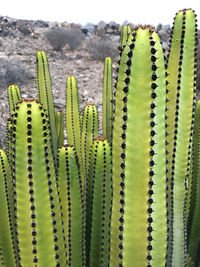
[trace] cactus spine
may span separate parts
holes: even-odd
[[[84,110],[82,128],[81,144],[82,158],[82,165],[84,169],[84,170],[85,180],[86,178],[89,165],[89,159],[90,151],[94,141],[98,136],[98,115],[96,107],[94,104],[87,104]],[[85,185],[85,181],[83,181],[83,185]]]
[[[105,267],[109,265],[109,232],[111,209],[112,187],[111,160],[111,153],[109,143],[105,140],[99,137],[94,143],[92,147],[90,159],[90,164],[87,183],[87,193],[86,202],[87,208],[86,230],[87,258],[87,266],[98,266]]]
[[[68,265],[71,266],[78,267],[85,266],[85,240],[84,218],[83,193],[81,179],[77,154],[74,148],[70,146],[65,147],[61,147],[58,152],[58,184],[59,194],[61,202],[64,233],[65,239],[67,242],[67,255]]]
[[[34,101],[28,101],[24,100],[18,104],[12,117],[12,121],[13,125],[12,130],[13,131],[12,148],[13,153],[12,158],[12,173],[13,175],[15,211],[19,256],[21,266],[34,266],[38,264],[42,266],[65,266],[66,262],[61,220],[60,206],[57,191],[55,174],[53,158],[50,143],[49,125],[47,117],[44,110],[40,104]]]
[[[55,118],[54,108],[53,97],[52,93],[51,86],[50,74],[48,68],[48,64],[47,59],[45,54],[42,50],[41,52],[37,52],[37,62],[36,67],[37,65],[36,74],[36,79],[38,95],[39,100],[43,107],[46,111],[49,118],[50,124],[50,132],[52,140],[52,147],[54,159],[55,160],[57,156],[58,142],[58,141]]]
[[[12,112],[15,108],[16,104],[21,100],[21,95],[19,87],[16,85],[12,85],[8,87],[8,97],[9,105],[10,113],[12,113]]]
[[[112,104],[113,98],[113,91],[112,72],[112,61],[110,57],[105,58],[104,71],[103,92],[103,102],[102,100],[103,106],[103,135],[111,144],[112,126],[112,122],[113,108]]]
[[[16,239],[14,239],[15,234],[14,223],[14,219],[13,202],[12,198],[13,196],[11,175],[10,168],[8,162],[7,157],[5,153],[1,148],[0,151],[0,212],[1,216],[0,231],[0,265],[3,266],[7,266],[12,267],[16,266],[17,255],[16,244]]]
[[[200,204],[200,171],[199,173],[200,167],[200,153],[199,149],[200,139],[200,101],[199,101],[196,107],[195,119],[194,130],[194,139],[193,144],[194,142],[193,153],[193,159],[194,159],[193,163],[192,182],[192,186],[191,203],[189,217],[189,222],[188,243],[188,251],[192,259],[195,264],[195,266],[198,266],[199,251],[198,250],[199,243],[200,237],[200,212],[199,208]]]
[[[168,83],[167,88],[168,92],[167,113],[166,111],[167,118],[166,122],[168,126],[167,130],[168,134],[166,140],[168,144],[167,148],[168,152],[167,160],[168,162],[168,174],[169,216],[169,233],[170,237],[169,241],[168,260],[168,264],[181,267],[187,265],[186,232],[186,201],[188,186],[188,177],[190,172],[191,154],[193,129],[196,83],[196,36],[197,32],[196,23],[196,16],[192,10],[189,9],[178,12],[175,18],[167,67],[168,78]]]
[[[131,266],[132,262],[136,266],[165,266],[167,241],[166,197],[166,193],[165,140],[165,70],[163,52],[157,35],[152,29],[148,28],[140,28],[129,36],[127,43],[122,52],[119,68],[117,88],[116,89],[116,100],[113,134],[113,146],[112,150],[113,160],[113,200],[111,226],[111,237],[110,266]]]
[[[56,128],[57,129],[58,143],[59,146],[63,146],[64,142],[64,119],[63,112],[59,111],[58,110],[55,114]]]
[[[67,136],[68,144],[74,146],[77,152],[78,157],[81,163],[81,135],[80,122],[79,101],[77,84],[76,80],[74,76],[71,76],[67,78],[67,83],[66,104],[66,124]]]

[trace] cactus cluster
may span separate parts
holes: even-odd
[[[7,123],[7,139],[4,150],[0,148],[0,266],[13,267],[52,267],[123,267],[199,267],[200,257],[200,102],[196,103],[197,43],[197,22],[195,12],[189,8],[178,12],[175,17],[170,40],[170,48],[166,58],[159,38],[153,26],[140,26],[133,28],[127,25],[122,28],[121,40],[119,48],[119,60],[115,88],[113,87],[112,62],[110,58],[105,59],[102,100],[103,98],[103,136],[99,136],[100,125],[96,106],[89,102],[81,115],[79,108],[79,96],[77,82],[75,76],[68,76],[66,83],[66,115],[61,111],[55,111],[49,70],[45,52],[38,52],[36,56],[36,81],[38,92],[38,99],[22,99],[18,85],[9,85],[8,94],[10,116]]]

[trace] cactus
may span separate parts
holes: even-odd
[[[64,119],[63,112],[59,111],[55,113],[56,129],[57,129],[58,143],[59,146],[63,146],[64,142]]]
[[[186,10],[183,10],[177,13],[174,22],[169,56],[167,64],[168,83],[167,88],[168,92],[167,99],[168,99],[166,112],[167,118],[166,122],[168,126],[166,140],[168,144],[167,148],[168,152],[167,160],[168,162],[168,190],[169,200],[168,204],[169,208],[169,239],[168,264],[181,267],[187,265],[186,232],[186,201],[188,186],[188,179],[190,171],[191,155],[193,129],[196,83],[196,43],[197,39],[196,16],[194,12],[190,9]]]
[[[84,111],[82,127],[81,145],[82,157],[82,165],[84,169],[84,179],[86,179],[88,169],[89,165],[89,158],[91,147],[92,146],[94,141],[98,136],[98,115],[96,107],[94,104],[89,104],[85,107]],[[85,186],[85,181],[82,181],[83,185],[84,188]]]
[[[71,76],[67,78],[67,82],[66,103],[66,124],[67,136],[68,144],[74,146],[77,152],[78,157],[81,164],[81,135],[80,122],[79,101],[77,84],[75,76]]]
[[[165,139],[165,71],[163,51],[158,36],[151,27],[144,27],[132,32],[129,36],[127,43],[122,52],[119,68],[115,102],[116,101],[113,134],[113,145],[112,149],[113,161],[113,199],[111,225],[111,233],[110,266],[131,266],[134,262],[134,266],[165,266],[166,258],[167,236],[166,199],[166,192]]]
[[[121,42],[121,46],[122,48],[126,45],[129,35],[131,32],[131,27],[128,25],[124,25],[122,28],[120,42]]]
[[[194,138],[193,145],[194,143],[193,152],[193,162],[192,183],[191,188],[192,186],[191,203],[189,216],[188,235],[188,251],[192,259],[195,264],[195,266],[198,266],[198,255],[199,253],[198,248],[200,237],[200,212],[199,208],[200,204],[200,155],[199,147],[200,139],[200,101],[199,101],[196,107],[195,117],[194,132]]]
[[[15,111],[12,116],[12,167],[12,171],[14,190],[14,197],[15,206],[14,206],[16,221],[19,257],[19,261],[22,266],[34,266],[38,264],[41,266],[66,266],[66,261],[64,243],[62,232],[61,214],[56,184],[56,180],[54,166],[53,157],[50,145],[49,122],[44,110],[41,105],[35,101],[22,100],[16,107]]]
[[[87,193],[86,202],[87,208],[86,213],[87,215],[86,222],[87,266],[98,266],[105,267],[109,265],[109,232],[111,209],[112,187],[111,159],[111,153],[109,143],[105,140],[101,138],[97,138],[92,147],[90,159],[90,165],[88,174],[87,185]]]
[[[190,9],[183,9],[175,15],[168,59],[165,65],[162,47],[158,36],[151,26],[140,26],[132,30],[129,25],[122,28],[118,74],[115,92],[113,94],[111,58],[106,58],[104,71],[103,106],[103,137],[98,137],[98,113],[94,104],[89,104],[85,107],[83,116],[80,116],[77,84],[74,76],[67,77],[66,104],[66,122],[68,145],[64,146],[64,130],[63,113],[54,113],[54,108],[50,77],[45,52],[37,52],[37,86],[40,103],[34,100],[21,100],[19,88],[15,85],[9,86],[8,91],[10,114],[7,124],[7,134],[6,153],[0,149],[0,209],[1,213],[0,230],[0,266],[82,267],[114,267],[118,266],[159,267],[170,266],[175,267],[198,266],[200,262],[200,214],[199,153],[200,101],[196,106],[197,40],[196,14]]]
[[[11,144],[12,136],[12,119],[10,116],[7,121],[6,141],[6,152],[8,159],[9,163],[12,164],[11,160],[12,156],[12,142]]]
[[[80,115],[80,125],[81,135],[82,133],[82,129],[83,119],[83,115]]]
[[[46,111],[49,118],[50,124],[50,133],[52,140],[52,147],[54,159],[55,160],[57,156],[58,142],[58,141],[55,118],[54,108],[53,97],[52,93],[51,86],[50,74],[48,68],[48,64],[47,59],[45,54],[42,50],[41,52],[37,52],[36,59],[37,59],[36,72],[36,80],[38,95],[39,100],[43,107]]]
[[[61,147],[58,152],[58,184],[59,194],[61,202],[64,233],[65,239],[67,242],[67,253],[68,265],[71,266],[78,267],[85,266],[85,229],[84,218],[83,193],[77,154],[74,148],[70,146],[65,147]]]
[[[113,98],[113,92],[112,73],[112,61],[110,57],[105,58],[104,72],[103,91],[103,102],[102,100],[103,106],[103,135],[111,144],[112,125],[112,120],[113,108],[112,104]]]
[[[21,100],[21,95],[19,87],[16,85],[10,85],[8,88],[8,93],[9,109],[11,114],[15,108],[17,103]]]
[[[14,216],[12,196],[13,197],[11,174],[6,154],[1,148],[0,151],[0,212],[1,216],[0,231],[0,266],[4,266],[15,267],[17,263],[16,239],[14,238],[15,234],[14,223]]]

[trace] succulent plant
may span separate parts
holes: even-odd
[[[112,190],[112,184],[111,161],[111,150],[108,141],[100,137],[95,140],[91,150],[90,157],[90,163],[87,180],[86,189],[87,190],[86,197],[86,240],[87,262],[86,266],[107,266],[109,265],[110,223],[111,210]]]
[[[113,103],[113,95],[112,68],[112,62],[111,58],[107,57],[105,60],[104,68],[104,72],[103,91],[103,102],[102,100],[103,106],[103,135],[111,144],[112,136],[112,129]]]
[[[58,143],[59,146],[63,146],[64,144],[64,119],[63,112],[59,111],[58,110],[55,114],[56,128],[57,129]]]
[[[81,145],[82,159],[82,163],[84,174],[84,178],[83,184],[85,188],[85,184],[87,177],[89,165],[89,157],[91,149],[92,146],[94,141],[98,136],[98,115],[96,107],[94,104],[89,104],[87,105],[86,105],[84,110],[82,126]]]
[[[122,27],[121,34],[121,39],[120,37],[121,41],[120,39],[121,43],[121,48],[122,48],[126,45],[128,38],[128,37],[131,32],[131,27],[129,25],[125,25]]]
[[[22,266],[32,266],[36,264],[43,266],[65,266],[66,262],[64,242],[63,238],[61,214],[57,188],[53,157],[51,149],[49,127],[49,122],[46,114],[40,103],[34,101],[22,100],[16,107],[12,117],[12,166],[11,170],[13,179],[15,219],[19,257],[19,261]]]
[[[0,232],[0,266],[7,266],[14,267],[18,263],[17,246],[15,233],[14,216],[14,209],[12,182],[11,172],[7,157],[4,151],[1,148],[0,153],[0,211],[1,215]]]
[[[58,154],[58,187],[61,207],[62,207],[63,232],[64,238],[66,242],[67,255],[67,261],[69,266],[73,266],[80,267],[85,265],[85,235],[84,212],[83,195],[83,191],[78,160],[76,151],[73,147],[68,145],[59,149]]]
[[[82,155],[81,156],[82,151],[81,146],[81,136],[80,121],[79,100],[77,84],[76,78],[73,76],[69,76],[67,79],[66,103],[66,127],[68,144],[69,144],[75,147],[78,156],[80,161],[81,161]]]
[[[196,84],[196,49],[197,39],[196,16],[194,12],[190,9],[186,10],[183,10],[177,13],[175,18],[174,23],[171,41],[170,51],[167,64],[167,79],[168,83],[167,88],[168,92],[167,97],[166,111],[167,135],[166,139],[167,143],[167,149],[168,153],[167,158],[168,163],[167,167],[168,171],[168,197],[169,225],[169,239],[168,262],[169,265],[178,266],[185,266],[187,263],[187,249],[186,242],[187,238],[186,233],[186,205],[188,186],[188,179],[190,171],[192,140],[194,124],[194,119]]]
[[[12,113],[15,108],[16,104],[21,100],[21,95],[19,87],[16,85],[10,85],[8,88],[8,97],[9,105],[10,113]]]
[[[63,112],[54,112],[53,95],[46,56],[44,52],[37,52],[36,77],[39,100],[22,99],[17,85],[8,86],[8,95],[10,114],[7,123],[6,153],[0,148],[0,266],[13,267],[49,266],[58,267],[70,266],[75,267],[165,267],[198,267],[200,263],[200,216],[199,207],[200,203],[199,156],[200,102],[196,105],[197,32],[196,15],[192,9],[183,9],[176,14],[172,31],[169,54],[166,62],[159,37],[152,26],[139,26],[133,29],[125,25],[122,30],[118,72],[116,79],[116,88],[113,93],[112,78],[112,63],[110,58],[105,58],[103,96],[103,137],[99,137],[99,121],[97,109],[94,104],[87,104],[81,116],[79,109],[78,87],[74,76],[67,77],[66,104],[66,125],[64,125]],[[63,140],[66,126],[67,140]]]
[[[200,175],[199,171],[200,163],[200,153],[199,149],[200,137],[200,130],[199,132],[200,124],[200,101],[197,103],[195,115],[194,130],[193,151],[193,161],[191,183],[190,205],[190,209],[188,223],[188,251],[192,259],[195,264],[195,266],[198,266],[198,263],[200,259],[199,255],[199,251],[200,229],[200,212],[199,208],[200,204]]]
[[[130,34],[126,45],[121,54],[115,100],[115,112],[113,132],[112,152],[113,158],[113,203],[112,208],[111,231],[110,266],[130,266],[132,262],[137,266],[165,266],[167,241],[166,195],[166,175],[165,132],[165,70],[163,52],[158,36],[152,28],[145,27],[136,29]]]
[[[54,160],[55,161],[57,157],[58,141],[58,139],[56,127],[55,114],[54,109],[53,96],[51,86],[51,82],[47,59],[45,54],[44,51],[39,51],[41,52],[37,52],[36,57],[37,61],[36,66],[36,81],[38,94],[38,98],[43,107],[46,111],[49,118],[50,126],[50,133],[52,140],[52,148],[53,152]]]

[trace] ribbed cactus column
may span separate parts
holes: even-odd
[[[54,160],[56,159],[57,155],[58,144],[58,140],[56,126],[54,109],[53,96],[51,87],[51,83],[50,74],[48,68],[48,64],[47,60],[46,55],[42,50],[41,52],[37,52],[36,59],[37,59],[36,70],[36,80],[38,95],[39,100],[43,107],[46,111],[49,118],[50,124],[50,132],[52,140],[52,145]]]
[[[121,33],[121,37],[120,39],[122,49],[126,44],[128,39],[128,37],[131,32],[131,27],[129,25],[124,25],[122,28]]]
[[[67,136],[68,144],[73,145],[75,148],[80,161],[81,164],[81,156],[82,158],[81,151],[81,135],[80,122],[79,101],[78,91],[76,79],[74,76],[71,76],[67,78],[67,82],[66,103],[66,124]]]
[[[12,85],[8,87],[8,96],[9,106],[10,112],[11,114],[14,109],[16,105],[21,99],[21,95],[19,87],[16,85]]]
[[[103,102],[102,100],[103,106],[103,135],[111,144],[112,129],[112,125],[113,107],[113,103],[112,105],[113,97],[113,91],[112,72],[112,61],[110,57],[105,58],[104,71],[103,90]]]
[[[63,217],[63,222],[64,234],[67,245],[67,257],[69,266],[80,267],[85,266],[85,228],[84,219],[83,193],[81,179],[77,154],[74,148],[70,146],[65,147],[61,147],[58,152],[58,186],[61,203]]]
[[[13,193],[12,186],[11,173],[6,154],[1,148],[0,151],[0,212],[1,216],[0,227],[0,266],[4,266],[15,267],[18,262],[15,233],[14,224]]]
[[[192,183],[192,188],[190,208],[189,217],[189,222],[188,229],[189,227],[188,236],[188,251],[196,267],[200,262],[197,261],[200,260],[199,252],[200,238],[200,183],[200,152],[199,148],[200,144],[200,101],[199,101],[196,107],[195,118],[194,128],[193,155],[193,162]]]
[[[11,144],[12,138],[12,118],[10,118],[12,117],[8,118],[7,122],[6,131],[6,152],[8,159],[8,160],[11,165],[12,151],[12,142]]]
[[[169,84],[167,86],[168,93],[167,112],[166,111],[167,118],[166,122],[168,126],[167,130],[168,134],[166,139],[168,144],[167,148],[168,152],[167,160],[168,162],[168,169],[169,221],[169,233],[170,237],[169,241],[168,260],[168,264],[171,266],[181,267],[187,265],[186,230],[186,204],[188,177],[190,172],[191,154],[194,117],[194,112],[196,84],[196,44],[197,38],[196,15],[192,10],[188,9],[189,10],[183,10],[177,13],[174,22],[170,50],[167,67],[167,71],[168,75],[167,79]]]
[[[49,124],[47,116],[42,107],[38,102],[34,101],[23,100],[18,104],[12,117],[12,121],[13,125],[12,130],[12,149],[13,153],[12,158],[12,167],[15,201],[15,211],[17,231],[18,245],[20,264],[23,266],[34,266],[38,265],[42,267],[49,266],[66,266],[66,261],[62,227],[60,205],[57,190],[55,172],[53,158],[50,143]]]
[[[98,266],[105,267],[109,265],[110,222],[111,210],[112,188],[111,158],[111,154],[110,147],[108,142],[102,138],[97,138],[92,147],[88,177],[87,182],[87,189],[86,204],[87,208],[86,213],[86,236],[87,266]]]
[[[90,151],[94,141],[98,136],[98,115],[96,107],[94,104],[87,104],[84,110],[82,128],[81,142],[82,160],[82,164],[84,172],[85,178],[86,178],[87,173],[89,165],[89,159]],[[85,181],[83,181],[83,185],[85,185]]]
[[[58,144],[59,146],[63,146],[64,142],[64,119],[63,112],[59,111],[58,110],[55,114],[56,125],[58,140]]]
[[[166,262],[167,232],[166,203],[166,168],[165,163],[166,159],[165,144],[165,99],[166,95],[165,84],[165,70],[163,53],[159,38],[152,28],[148,27],[138,29],[130,34],[127,43],[122,52],[118,74],[118,81],[116,90],[115,105],[115,116],[114,121],[112,154],[113,158],[113,199],[111,225],[111,235],[110,266],[125,266],[123,267],[136,266],[140,267],[147,266],[165,266]]]

